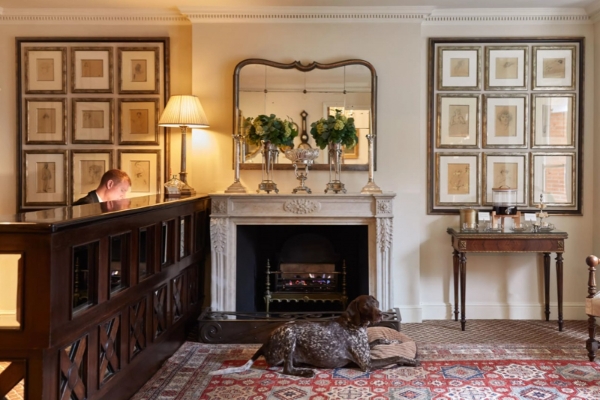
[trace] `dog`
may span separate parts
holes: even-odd
[[[386,343],[384,338],[368,344],[366,327],[382,321],[382,314],[379,308],[379,302],[371,295],[362,295],[353,300],[342,314],[334,320],[321,322],[305,321],[291,321],[275,329],[266,341],[245,365],[239,367],[222,369],[210,372],[210,376],[242,372],[250,369],[253,364],[260,356],[264,356],[270,368],[283,364],[283,374],[309,378],[315,376],[312,369],[299,367],[299,365],[307,365],[319,368],[340,368],[354,363],[364,372],[393,364],[405,366],[416,366],[420,365],[417,360],[396,356],[383,359],[372,360],[370,354],[370,348],[377,344]]]

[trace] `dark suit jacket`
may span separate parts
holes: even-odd
[[[94,191],[90,191],[86,196],[81,198],[72,204],[73,206],[78,205],[87,204],[98,203],[100,202],[95,190]]]

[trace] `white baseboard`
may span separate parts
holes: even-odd
[[[544,304],[467,304],[465,312],[467,319],[533,319],[545,319]],[[440,303],[441,304],[423,304],[419,306],[399,306],[402,322],[406,323],[415,322],[421,322],[424,320],[433,320],[454,319],[453,305]],[[563,303],[563,320],[586,320],[585,307],[585,303]],[[550,304],[550,320],[556,320],[558,317],[558,310],[556,302]]]

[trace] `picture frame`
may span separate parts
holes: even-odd
[[[74,150],[70,152],[71,181],[72,183],[71,197],[72,203],[87,195],[90,191],[94,190],[99,186],[102,175],[108,170],[113,168],[113,152],[110,150]]]
[[[25,111],[26,115],[24,120],[25,142],[27,144],[62,145],[66,144],[67,140],[66,134],[67,128],[67,114],[66,99],[62,98],[25,98]]]
[[[534,213],[538,211],[539,196],[547,192],[550,197],[544,209],[553,215],[582,215],[583,183],[583,124],[585,76],[585,37],[428,37],[427,107],[427,213],[431,215],[457,215],[461,208],[468,207],[487,213],[493,201],[491,190],[499,179],[493,172],[516,175],[518,186],[518,205],[521,212]],[[481,187],[477,203],[473,194],[458,196],[448,192],[447,163],[470,161],[469,168],[474,168],[474,155],[480,160],[477,184]],[[463,114],[464,104],[457,103],[457,99],[473,108],[474,99],[478,99],[478,120],[474,129],[462,127],[458,133],[449,131],[454,109],[463,106],[456,118]],[[560,164],[562,181],[566,187],[561,191],[544,189],[551,181],[544,182],[542,170],[551,172],[559,169]],[[451,59],[462,64],[462,72],[450,77]]]
[[[74,98],[72,101],[72,130],[73,132],[72,143],[77,144],[112,144],[114,140],[114,100],[111,98]]]
[[[481,85],[480,73],[481,67],[481,46],[440,46],[438,49],[438,90],[479,90]]]
[[[159,129],[158,125],[159,113],[159,104],[157,99],[134,98],[136,99],[124,98],[126,99],[119,99],[118,105],[119,115],[119,144],[155,145],[158,144],[158,135]]]
[[[485,46],[485,86],[486,90],[527,90],[528,62],[528,46]]]
[[[109,47],[71,47],[71,91],[74,93],[113,93],[113,48]]]
[[[343,146],[343,153],[342,155],[343,159],[358,159],[359,157],[359,151],[360,141],[358,141],[353,147],[349,149],[345,146]]]
[[[575,90],[575,74],[576,56],[577,48],[574,46],[532,46],[533,56],[533,65],[532,90]]]
[[[575,148],[576,104],[577,100],[575,94],[571,93],[537,93],[532,95],[532,121],[531,142],[533,148]]]
[[[480,123],[479,119],[480,111],[480,96],[468,94],[438,94],[437,101],[437,114],[436,121],[437,125],[436,134],[436,147],[441,148],[479,148],[479,139]]]
[[[25,205],[34,206],[63,206],[67,204],[67,150],[29,150],[24,152],[23,164],[22,166],[25,177],[22,190],[24,194],[24,201]]]
[[[542,196],[544,204],[548,206],[573,206],[577,203],[576,178],[575,170],[576,172],[575,153],[567,152],[562,153],[533,153],[531,156],[531,187],[530,191],[531,195],[530,202],[535,205],[540,204],[540,196]]]
[[[158,47],[118,47],[118,65],[119,87],[119,93],[126,94],[154,94],[158,93],[159,80],[160,70],[159,72]]]
[[[118,168],[126,172],[131,177],[131,188],[128,197],[135,197],[161,193],[162,191],[160,176],[160,150],[139,150],[118,150]]]
[[[483,154],[483,175],[482,173],[483,201],[484,205],[493,205],[492,189],[499,188],[504,188],[517,189],[517,204],[522,206],[527,205],[528,197],[527,175],[528,159],[528,155],[524,153],[520,154],[512,153],[492,153],[488,154]]]
[[[455,205],[480,205],[479,186],[479,154],[459,153],[436,153],[436,170],[435,179],[436,205],[442,206]]]
[[[66,79],[66,74],[67,68],[66,64],[67,56],[67,47],[61,47],[49,46],[47,47],[28,47],[24,48],[24,67],[25,89],[25,94],[64,94],[67,92]]]
[[[513,94],[499,95],[493,94],[483,96],[483,130],[482,135],[484,148],[526,148],[528,135],[526,135],[528,127],[528,95]]]

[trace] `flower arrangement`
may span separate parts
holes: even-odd
[[[289,146],[293,147],[293,139],[298,135],[298,131],[294,126],[293,122],[278,118],[273,114],[268,115],[259,115],[253,119],[250,117],[245,120],[245,127],[249,128],[248,131],[248,139],[251,143],[256,144],[268,141],[277,146]]]
[[[335,115],[330,115],[326,118],[322,118],[317,121],[312,123],[310,132],[318,147],[323,149],[330,143],[340,143],[350,149],[354,147],[358,141],[358,138],[354,124],[354,119],[342,115],[341,110],[335,110]]]

